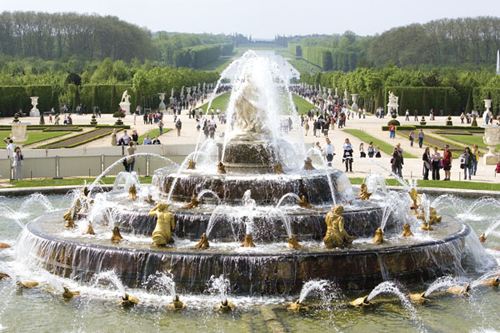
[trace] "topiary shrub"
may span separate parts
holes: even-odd
[[[474,115],[473,120],[471,124],[472,127],[478,127],[476,116],[475,117]]]
[[[96,124],[97,126],[97,122],[95,114],[93,114],[91,118],[91,120],[90,124],[95,126]],[[118,119],[120,119],[119,117]]]
[[[452,120],[451,116],[448,116],[446,123],[446,126],[453,126]]]
[[[388,126],[392,125],[399,126],[400,126],[400,122],[398,120],[394,119],[393,119],[388,122]]]
[[[113,117],[118,119],[117,120],[115,123],[115,125],[123,125],[123,122],[121,118],[124,118],[126,116],[125,113],[124,113],[120,111],[115,111],[117,112],[113,113]]]
[[[426,125],[425,117],[423,115],[420,122],[420,126],[421,124],[422,126]]]

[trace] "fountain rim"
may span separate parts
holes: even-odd
[[[465,238],[470,234],[472,229],[468,224],[462,223],[457,221],[461,226],[460,230],[451,234],[444,238],[432,241],[428,241],[416,244],[401,246],[393,246],[376,249],[344,249],[332,251],[325,248],[325,251],[310,251],[306,252],[302,251],[296,251],[289,253],[238,253],[216,252],[205,252],[201,250],[189,252],[185,251],[174,252],[158,250],[153,248],[147,249],[137,249],[130,247],[112,245],[92,244],[54,237],[53,235],[46,234],[37,228],[37,222],[48,215],[44,215],[30,222],[26,226],[26,231],[39,238],[53,242],[63,243],[72,246],[83,247],[111,251],[117,251],[139,253],[153,253],[158,255],[173,256],[191,256],[214,257],[224,257],[228,258],[235,257],[255,257],[276,258],[281,260],[286,259],[307,257],[338,256],[372,254],[385,254],[413,250],[419,250],[423,248],[449,243],[461,238]]]

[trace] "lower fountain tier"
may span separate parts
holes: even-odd
[[[224,204],[240,205],[244,194],[247,190],[251,190],[251,198],[255,200],[258,205],[276,204],[281,197],[289,192],[300,196],[305,195],[308,202],[314,205],[320,205],[335,202],[339,203],[352,200],[354,195],[349,179],[342,171],[334,169],[329,169],[325,171],[314,170],[292,175],[281,175],[269,174],[263,175],[203,174],[196,170],[186,170],[178,174],[170,174],[159,179],[157,186],[164,197],[167,197],[172,190],[172,201],[188,202],[193,194],[197,195],[203,190],[211,190],[219,197]],[[208,195],[202,199],[209,200],[213,198]],[[332,192],[336,199],[332,201]]]
[[[403,283],[413,283],[434,279],[445,274],[461,273],[463,269],[461,263],[465,247],[465,238],[472,232],[468,225],[457,225],[458,230],[443,238],[405,246],[377,246],[366,249],[360,249],[308,251],[297,251],[288,249],[278,253],[232,252],[216,252],[211,248],[207,251],[198,251],[187,249],[174,249],[138,248],[128,244],[116,245],[94,244],[87,242],[58,238],[44,232],[47,223],[57,224],[42,218],[29,223],[21,237],[18,248],[25,252],[20,255],[35,261],[49,272],[68,278],[73,278],[80,281],[90,281],[95,274],[113,269],[127,287],[141,287],[151,274],[170,271],[173,275],[178,293],[200,293],[204,291],[211,276],[218,276],[222,274],[231,281],[231,293],[238,294],[266,295],[271,294],[298,294],[305,283],[312,279],[324,279],[336,282],[341,287],[347,289],[370,289],[385,280],[396,279]]]
[[[288,236],[284,224],[285,217],[290,224],[291,230],[299,241],[322,240],[326,233],[326,227],[325,218],[328,210],[323,211],[303,209],[297,209],[293,212],[284,212],[284,207],[280,207],[281,215],[273,215],[272,212],[263,211],[256,213],[252,219],[253,223],[252,234],[255,241],[260,242],[269,242],[284,241]],[[227,241],[242,240],[246,232],[245,218],[236,224],[234,212],[236,206],[223,212],[219,211],[213,212],[213,206],[211,211],[198,210],[169,210],[175,215],[176,227],[173,233],[178,238],[194,240],[199,240],[202,234],[206,232],[212,218],[212,226],[209,236],[210,240]],[[343,214],[345,228],[348,233],[358,238],[372,237],[377,229],[381,224],[382,208],[371,206],[365,202],[360,202],[364,207],[351,208],[347,207]],[[124,232],[145,235],[151,235],[156,225],[156,217],[148,216],[148,211],[130,211],[118,209],[118,213],[114,213],[115,223]],[[386,224],[385,231],[390,232],[395,229],[402,230],[402,224],[394,220],[391,215]]]

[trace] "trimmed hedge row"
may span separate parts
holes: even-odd
[[[462,126],[451,126],[453,127],[442,125],[400,125],[402,126],[398,126],[397,130],[406,130],[427,129],[438,129],[443,130],[456,129],[460,129],[477,133],[484,133],[484,129],[480,127]],[[382,126],[382,131],[387,131],[389,130],[389,126]]]
[[[324,71],[328,71],[332,70],[333,64],[332,56],[332,52],[328,48],[322,47],[303,47],[302,52],[303,50],[303,58],[311,63],[316,65],[323,69]]]
[[[288,43],[287,47],[289,52],[295,55],[296,56],[301,57],[302,55],[302,48],[300,44],[298,43]]]
[[[499,115],[500,107],[500,88],[484,87],[480,87],[478,88],[474,88],[472,94],[473,92],[473,104],[475,110],[479,110],[482,116],[482,112],[486,110],[484,103],[484,99],[492,99],[492,108],[490,109],[494,114],[495,117]]]
[[[0,86],[0,116],[13,116],[18,110],[22,110],[25,113],[29,114],[29,112],[32,108],[30,96],[39,96],[37,108],[42,111],[48,111],[53,107],[57,110],[59,107],[59,88],[48,85],[35,85],[31,86]]]
[[[221,55],[230,55],[233,51],[233,44],[227,43],[223,44],[200,45],[184,48],[175,52],[173,56],[175,65],[177,67],[186,67],[198,69],[217,60]]]
[[[445,115],[459,115],[461,111],[460,108],[460,98],[456,90],[452,87],[385,87],[384,108],[385,109],[388,102],[388,95],[391,90],[399,99],[399,114],[404,116],[406,109],[410,109],[410,115],[413,116],[413,111],[418,110],[419,116],[428,115],[431,108],[434,108],[434,115],[439,115],[439,111],[443,110]]]

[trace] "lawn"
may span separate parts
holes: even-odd
[[[148,134],[152,141],[155,137],[160,135],[159,129],[154,129],[150,131],[145,133],[144,134],[139,136],[138,140],[139,144],[142,144],[143,141],[146,136]],[[165,129],[164,127],[163,132],[164,133],[166,133],[172,130],[171,128],[170,128]]]
[[[25,187],[35,187],[58,186],[82,186],[85,184],[90,184],[97,178],[72,178],[56,179],[49,178],[45,179],[34,179],[30,180],[26,179],[22,180],[14,180],[9,182],[12,186],[16,188]],[[101,179],[101,183],[106,184],[113,184],[115,180],[115,177],[105,177]],[[140,183],[143,184],[147,183],[151,183],[152,177],[139,177]]]
[[[394,149],[394,146],[383,141],[379,140],[372,136],[367,134],[364,132],[360,130],[354,129],[344,129],[343,131],[354,136],[363,141],[366,143],[373,142],[374,147],[380,147],[383,152],[391,156]],[[418,158],[406,152],[403,153],[404,158]]]
[[[218,73],[222,73],[235,59],[241,56],[242,52],[237,52],[230,56],[222,56],[217,60],[204,66],[201,68],[202,70],[213,71],[217,71]]]
[[[461,181],[450,181],[444,182],[440,180],[418,180],[418,187],[443,188],[449,188],[469,190],[479,190],[496,191],[500,191],[500,184],[498,183],[467,182]],[[395,179],[387,179],[386,181],[389,186],[403,186]],[[362,178],[350,178],[351,184],[355,184],[359,185],[363,183],[364,179]]]
[[[223,112],[227,110],[228,105],[231,93],[232,92],[227,92],[217,97],[213,100],[211,106],[211,110],[212,108],[215,110],[220,109],[222,114]],[[208,103],[202,106],[203,112],[205,115],[208,105]]]
[[[460,135],[440,135],[450,140],[452,140],[458,142],[471,148],[476,144],[477,144],[479,148],[481,148],[485,150],[489,149],[483,141],[483,137],[482,136]]]
[[[312,64],[305,60],[301,59],[297,59],[295,60],[289,60],[289,63],[298,70],[301,74],[305,73],[314,74],[322,72],[321,68],[313,64]]]
[[[306,100],[299,96],[295,94],[292,94],[293,100],[294,103],[297,108],[298,106],[298,114],[307,114],[308,111],[314,108],[315,108],[315,106]]]
[[[50,139],[68,134],[73,132],[62,131],[60,132],[40,132],[28,131],[28,140],[22,145],[28,145],[34,143],[39,142]],[[0,131],[0,136],[2,139],[11,135],[11,131]],[[6,148],[6,145],[3,139],[0,143],[0,148]]]

